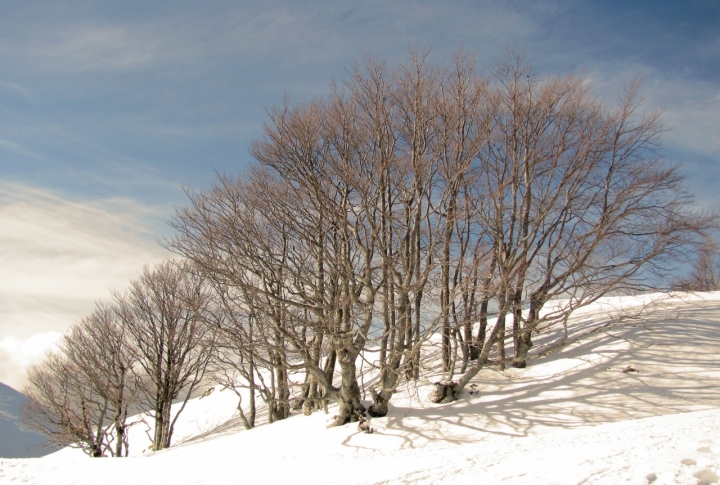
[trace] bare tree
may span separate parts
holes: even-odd
[[[29,369],[28,385],[25,391],[31,400],[23,415],[25,422],[34,428],[47,434],[51,442],[64,446],[76,446],[92,456],[127,456],[129,445],[127,435],[129,409],[137,403],[137,382],[132,372],[133,356],[128,347],[123,328],[119,323],[114,308],[99,303],[95,311],[70,329],[61,341],[58,353],[49,354],[46,361]]]
[[[685,278],[676,283],[676,288],[686,291],[716,291],[720,290],[720,262],[718,256],[720,253],[717,243],[711,238],[707,237],[699,249],[695,258],[692,262],[690,274]]]
[[[212,282],[216,303],[214,307],[218,313],[211,321],[218,333],[214,363],[214,376],[222,386],[232,389],[238,395],[238,409],[246,429],[254,428],[257,414],[256,398],[258,395],[267,406],[269,423],[289,416],[290,383],[285,358],[287,349],[277,349],[277,344],[283,345],[283,340],[278,341],[273,327],[264,323],[262,313],[256,311],[253,296],[247,292],[245,286],[239,289],[231,284],[221,283],[218,274]],[[244,409],[242,389],[248,389],[247,415]]]
[[[45,434],[50,442],[62,446],[78,447],[90,456],[103,457],[108,447],[106,432],[106,419],[109,409],[108,400],[98,394],[89,386],[81,372],[75,365],[62,355],[51,353],[42,364],[33,365],[28,368],[28,385],[23,392],[31,399],[23,410],[23,422],[30,427]]]
[[[424,290],[436,268],[441,243],[453,234],[444,228],[456,225],[455,207],[461,182],[484,133],[479,99],[485,84],[472,78],[472,66],[460,57],[454,70],[444,70],[425,64],[424,55],[416,54],[407,65],[389,72],[382,63],[368,61],[343,88],[336,87],[327,103],[314,103],[298,108],[284,107],[271,111],[265,139],[254,143],[252,151],[259,164],[249,176],[236,180],[224,176],[209,193],[191,194],[192,208],[180,210],[173,223],[178,235],[170,245],[217,280],[234,287],[253,311],[256,324],[272,326],[308,374],[308,387],[302,398],[312,402],[315,384],[323,397],[340,403],[338,425],[353,419],[356,412],[364,413],[357,377],[356,361],[371,339],[379,337],[380,389],[370,389],[374,400],[371,413],[377,416],[387,414],[387,403],[404,377],[417,377],[420,345],[440,321],[440,315],[422,316]],[[340,368],[341,386],[335,387],[332,371],[336,363]],[[380,317],[384,326],[378,335],[372,324]],[[452,179],[452,189],[444,190],[447,178]],[[450,295],[445,293],[445,308],[449,307]]]
[[[202,381],[211,358],[216,335],[208,323],[211,294],[203,280],[195,274],[189,264],[168,261],[151,268],[146,266],[140,278],[131,282],[129,290],[115,296],[118,313],[136,359],[135,370],[141,380],[142,402],[152,413],[155,425],[153,440],[153,450],[170,447],[174,426],[192,393]],[[173,414],[172,405],[179,400],[180,406]]]
[[[694,212],[692,197],[684,190],[678,168],[665,163],[656,155],[663,129],[657,113],[641,114],[636,82],[628,89],[614,110],[596,100],[580,80],[570,77],[539,82],[520,56],[512,55],[496,71],[496,94],[499,100],[494,134],[479,159],[487,186],[481,191],[493,204],[485,223],[493,229],[488,233],[497,263],[493,280],[498,317],[474,366],[448,388],[441,389],[437,397],[451,400],[488,361],[492,344],[498,344],[497,363],[504,366],[504,338],[506,317],[513,317],[514,366],[525,367],[534,333],[558,327],[565,330],[535,351],[534,359],[587,335],[575,334],[566,325],[571,312],[611,292],[647,290],[677,260],[698,244],[703,234],[717,224],[713,215]],[[541,313],[547,302],[558,297],[552,309]]]
[[[134,355],[129,347],[125,329],[117,316],[116,308],[103,304],[98,304],[94,313],[81,321],[79,325],[72,327],[64,340],[63,350],[68,359],[80,368],[85,378],[99,394],[106,398],[109,404],[109,412],[105,418],[111,423],[110,428],[114,434],[114,448],[109,450],[114,457],[127,456],[129,449],[127,429],[136,422],[127,423],[130,410],[137,411],[139,388],[137,376],[133,373]]]

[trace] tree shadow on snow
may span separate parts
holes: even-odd
[[[348,437],[343,445],[372,447],[371,439],[393,439],[400,448],[421,447],[425,442],[440,440],[455,443],[475,442],[494,436],[524,436],[559,428],[569,428],[712,408],[720,402],[720,301],[699,301],[678,309],[670,307],[656,309],[628,327],[612,329],[563,351],[529,363],[527,369],[508,369],[505,373],[486,368],[472,380],[480,394],[470,394],[468,387],[455,402],[442,405],[426,404],[422,407],[393,406],[387,417],[374,420],[378,429],[372,438],[360,438],[358,433]],[[579,325],[596,325],[601,317],[584,319]],[[629,364],[639,372],[623,373]]]

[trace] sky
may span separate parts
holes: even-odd
[[[335,1],[122,1],[92,1],[0,2],[0,381],[20,388],[25,364],[37,360],[64,329],[138,275],[143,265],[171,256],[156,241],[171,233],[165,221],[187,200],[183,188],[208,189],[217,173],[239,174],[250,161],[249,144],[260,136],[267,109],[280,103],[287,92],[298,103],[325,95],[332,80],[342,81],[353,63],[369,56],[399,62],[413,46],[429,49],[432,61],[444,61],[460,48],[477,58],[478,66],[490,66],[509,47],[523,50],[538,73],[548,76],[575,72],[592,81],[596,94],[612,102],[635,75],[645,77],[642,93],[647,110],[662,109],[667,127],[662,155],[671,162],[680,162],[701,208],[720,207],[720,162],[720,1],[693,1],[465,1],[375,0]]]

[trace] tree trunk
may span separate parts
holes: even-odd
[[[360,400],[360,389],[357,381],[355,360],[357,355],[356,353],[342,349],[337,352],[338,360],[340,364],[342,383],[338,397],[338,403],[339,407],[338,414],[331,426],[340,426],[348,423],[358,421],[357,414],[358,413],[364,416],[366,411]]]
[[[529,350],[532,348],[533,344],[531,337],[539,318],[539,312],[542,306],[536,299],[531,299],[530,307],[527,320],[522,330],[519,334],[516,343],[517,349],[513,363],[513,367],[520,368],[525,368],[527,364],[526,361]]]
[[[491,291],[492,278],[497,264],[497,256],[496,251],[493,251],[490,267],[483,282],[482,293],[479,315],[479,327],[477,337],[471,349],[471,360],[477,360],[485,344],[487,323],[488,311],[489,303],[492,296]]]
[[[505,361],[506,357],[505,344],[505,326],[506,310],[502,310],[498,317],[497,349],[498,368],[501,370],[505,370]]]
[[[513,348],[514,358],[517,358],[519,354],[520,343],[519,343],[522,325],[522,310],[521,306],[522,296],[522,287],[518,288],[513,295],[512,305],[513,321],[512,329]]]
[[[256,397],[255,395],[256,389],[254,371],[255,373],[255,367],[254,360],[251,355],[250,359],[249,376],[249,411],[248,424],[251,428],[255,427],[256,411]]]
[[[485,296],[482,301],[480,306],[478,334],[471,348],[471,360],[477,360],[484,345],[486,337],[487,322],[489,301],[490,300],[489,296]]]

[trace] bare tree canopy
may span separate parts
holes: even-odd
[[[244,294],[258,324],[272,328],[293,358],[340,408],[338,425],[363,412],[355,367],[361,351],[377,348],[379,379],[372,389],[371,415],[384,415],[394,390],[404,378],[417,378],[421,344],[432,332],[441,331],[443,366],[450,382],[460,364],[461,379],[451,385],[454,396],[487,364],[526,366],[534,333],[563,325],[572,311],[612,292],[648,290],[716,224],[713,215],[696,213],[677,166],[664,162],[658,155],[663,128],[659,112],[643,113],[638,81],[630,85],[614,107],[596,98],[585,81],[574,76],[540,79],[519,54],[511,53],[485,77],[477,73],[471,59],[459,54],[450,65],[434,65],[417,52],[395,69],[374,59],[356,67],[347,83],[333,86],[328,98],[297,106],[287,102],[270,112],[264,135],[250,149],[258,163],[240,177],[221,176],[210,191],[190,194],[190,207],[180,209],[171,223],[178,233],[168,246],[200,266],[207,276]],[[338,388],[321,363],[318,348],[340,365],[341,382]],[[578,337],[567,332],[533,352],[540,356]],[[507,334],[512,342],[513,356],[504,355]],[[498,314],[493,326],[488,328],[489,308]],[[549,310],[546,303],[562,298]]]
[[[214,332],[207,323],[211,295],[202,279],[195,275],[187,264],[168,261],[151,268],[146,266],[140,278],[131,282],[130,287],[124,294],[115,294],[118,313],[136,360],[136,372],[141,380],[142,405],[151,410],[155,422],[153,449],[159,450],[170,446],[174,425],[192,392],[202,380],[212,355]],[[172,414],[172,405],[178,398],[182,398],[181,408]]]
[[[706,237],[691,264],[690,274],[685,278],[678,281],[675,286],[679,289],[685,291],[716,291],[720,290],[720,248],[715,240],[710,237]]]
[[[129,347],[124,330],[117,317],[116,308],[99,303],[94,313],[83,319],[63,337],[58,353],[50,354],[44,363],[28,368],[28,385],[25,390],[31,400],[23,415],[26,424],[47,434],[51,442],[63,446],[76,446],[92,456],[127,456],[129,443],[127,439],[128,415],[130,408],[137,404],[138,393],[137,378],[133,372],[134,355]]]

